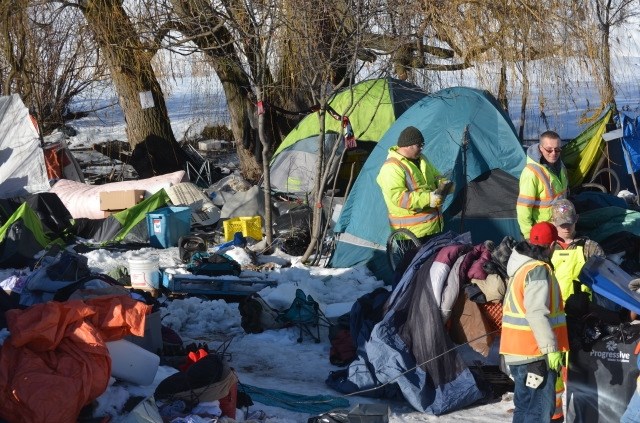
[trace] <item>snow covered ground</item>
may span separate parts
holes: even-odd
[[[210,301],[191,297],[166,302],[162,310],[163,323],[177,331],[185,342],[206,342],[214,350],[230,338],[231,366],[235,369],[241,382],[264,388],[277,389],[304,395],[340,395],[325,385],[324,381],[331,371],[339,369],[329,363],[329,345],[326,327],[321,332],[322,343],[317,344],[308,339],[298,344],[296,329],[270,330],[260,334],[246,334],[241,327],[238,305],[220,300]],[[305,266],[296,258],[279,252],[271,256],[259,256],[261,262],[276,262],[276,268],[267,276],[278,285],[259,292],[274,308],[285,308],[290,304],[298,287],[319,302],[323,311],[330,317],[336,317],[349,310],[355,299],[383,285],[364,268],[332,269]],[[172,125],[178,139],[194,136],[206,125],[227,122],[225,103],[215,82],[185,78],[167,84],[167,102]],[[391,403],[391,422],[511,422],[512,400],[508,397],[438,417],[417,413],[407,403]],[[114,139],[126,140],[123,119],[117,108],[107,107],[96,114],[73,123],[79,134],[69,139],[72,149]],[[595,91],[588,81],[578,81],[571,98],[549,109],[556,111],[549,114],[551,126],[567,138],[577,135],[583,126],[577,120],[586,106],[597,101]],[[176,370],[161,366],[152,385],[142,387],[116,382],[99,398],[95,416],[110,414],[114,423],[125,419],[122,409],[129,396],[149,396],[160,381]],[[87,253],[90,267],[97,272],[106,273],[118,266],[125,265],[132,255],[159,255],[161,268],[180,267],[177,248],[158,250],[146,248],[139,251],[119,253],[103,250]],[[268,422],[305,422],[310,415],[257,403],[250,410],[264,410]],[[634,80],[618,75],[619,80],[625,82],[618,87],[621,105],[627,105],[631,112],[638,110],[640,94]],[[86,99],[86,104],[103,105],[114,103],[114,97],[107,92],[95,93]],[[243,265],[250,259],[243,250],[236,248],[229,253]],[[540,130],[540,119],[532,121],[525,134],[535,137]],[[539,116],[540,97],[531,101],[531,116]],[[365,397],[353,396],[347,398],[351,404],[375,402]],[[634,57],[627,59],[625,73],[637,66],[640,60]],[[517,93],[513,93],[512,110],[519,110]],[[469,85],[473,78],[467,79],[460,75],[460,84]],[[0,280],[4,279],[11,271],[1,271]],[[467,351],[464,357],[477,358]],[[512,112],[516,128],[518,116]],[[243,421],[243,414],[239,413],[238,420]]]

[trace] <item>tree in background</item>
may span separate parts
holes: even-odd
[[[145,45],[123,5],[121,0],[80,0],[74,5],[81,10],[94,36],[95,42],[104,56],[110,70],[110,75],[119,97],[119,102],[127,123],[126,130],[129,144],[134,148],[132,160],[138,158],[138,165],[133,164],[141,178],[183,169],[185,162],[184,154],[176,141],[171,127],[164,96],[151,62],[157,50],[154,45]],[[136,149],[137,145],[145,143],[141,148]]]
[[[600,42],[599,47],[595,51],[599,66],[595,66],[595,68],[602,71],[601,82],[602,80],[601,93],[601,103],[604,105],[615,104],[615,92],[613,80],[611,72],[611,33],[613,29],[627,22],[632,18],[640,14],[638,10],[640,2],[632,0],[593,0],[591,6],[597,20],[597,26],[600,36]]]
[[[98,50],[87,40],[89,36],[87,28],[82,22],[81,15],[77,9],[59,9],[48,1],[39,3],[25,0],[0,3],[0,74],[2,82],[0,89],[0,95],[19,94],[24,102],[37,117],[40,131],[45,135],[60,127],[73,115],[70,110],[70,105],[76,97],[91,85],[105,77],[106,70]]]

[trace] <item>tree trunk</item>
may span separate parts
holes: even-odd
[[[310,257],[316,247],[321,242],[320,238],[321,234],[322,202],[323,188],[323,183],[322,172],[325,167],[324,159],[325,127],[326,108],[321,108],[318,114],[319,123],[318,160],[315,174],[316,176],[314,190],[312,194],[313,203],[309,205],[312,207],[312,223],[310,244],[308,245],[307,249],[301,258],[301,262],[306,262]]]
[[[123,112],[126,124],[126,134],[133,151],[130,162],[141,178],[148,177],[184,169],[185,163],[185,154],[177,143],[172,130],[163,94],[151,64],[153,54],[146,50],[140,40],[135,28],[118,0],[84,0],[80,2],[82,12],[95,36],[96,42],[109,68],[112,80],[119,97],[119,103]]]
[[[604,25],[602,29],[602,57],[603,79],[603,85],[602,102],[607,105],[611,104],[615,104],[615,91],[612,78],[611,71],[610,46],[609,38],[610,36],[610,28],[608,25]]]
[[[133,148],[151,136],[162,138],[178,148],[170,123],[163,93],[151,65],[152,55],[145,50],[134,27],[119,1],[115,0],[84,0],[82,11],[96,38],[97,43],[109,66],[112,79],[119,97],[119,102],[125,117],[128,141]],[[145,108],[142,103],[142,97],[148,100]]]
[[[259,138],[262,144],[262,160],[264,180],[263,187],[265,206],[265,235],[267,247],[270,248],[273,241],[272,234],[272,216],[270,180],[270,170],[268,153],[270,149],[269,140],[264,131],[265,125],[264,109],[261,113],[258,114],[258,122]],[[263,97],[263,93],[261,85],[256,87],[258,102],[262,101]]]
[[[231,127],[236,143],[236,148],[242,174],[246,179],[256,182],[262,174],[262,168],[261,163],[263,159],[262,146],[258,134],[258,125],[255,119],[256,113],[256,107],[252,100],[254,96],[252,91],[250,77],[244,70],[234,43],[234,38],[218,17],[214,14],[209,1],[203,0],[173,0],[172,4],[180,22],[180,31],[194,42],[205,54],[220,80],[226,99],[231,121]],[[273,120],[264,117],[265,125],[265,136],[271,139],[274,131],[272,125]]]
[[[519,131],[519,138],[521,142],[524,140],[524,131],[526,120],[526,109],[528,100],[530,84],[528,77],[528,64],[527,60],[523,60],[522,67],[522,84],[521,107],[520,113],[521,115]]]
[[[507,84],[507,76],[506,61],[503,57],[500,70],[500,80],[498,90],[498,96],[497,101],[500,103],[504,110],[508,112]]]

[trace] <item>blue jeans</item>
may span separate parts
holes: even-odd
[[[634,393],[628,405],[626,410],[621,418],[620,423],[633,423],[640,422],[640,383]]]
[[[555,409],[555,383],[557,375],[555,371],[548,369],[544,380],[538,388],[533,389],[526,386],[526,382],[528,371],[528,364],[521,365],[509,365],[515,384],[513,401],[515,406],[512,423],[546,423],[550,421]]]

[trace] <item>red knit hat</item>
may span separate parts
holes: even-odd
[[[534,245],[537,245],[547,247],[551,244],[558,239],[558,234],[557,230],[555,226],[549,222],[541,222],[534,225],[531,229],[529,242]]]

